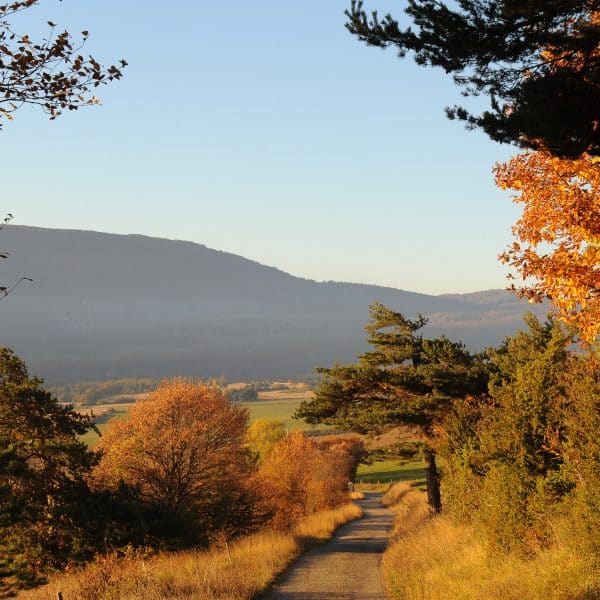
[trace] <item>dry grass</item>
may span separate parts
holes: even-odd
[[[386,497],[390,507],[399,515],[394,532],[394,540],[384,556],[384,572],[389,587],[395,599],[428,600],[559,600],[566,599],[589,600],[600,598],[600,574],[585,557],[579,557],[565,545],[559,543],[530,560],[513,555],[490,557],[484,542],[478,538],[472,528],[455,524],[446,516],[430,519],[424,494],[401,484],[392,488]]]
[[[365,494],[361,491],[352,491],[354,492],[350,492],[349,496],[350,500],[360,500],[365,498]]]
[[[259,533],[233,542],[228,548],[160,554],[147,559],[140,557],[128,558],[104,557],[76,572],[58,577],[42,588],[23,593],[18,597],[23,600],[55,600],[58,591],[62,591],[65,600],[250,600],[266,589],[271,583],[304,549],[330,538],[336,528],[345,522],[363,516],[360,507],[350,503],[333,510],[315,514],[300,523],[292,533],[271,532]]]
[[[303,548],[309,547],[317,543],[328,540],[332,535],[337,527],[346,522],[362,517],[363,513],[362,509],[357,505],[353,503],[347,503],[336,509],[317,513],[306,518],[297,525],[293,532],[293,536],[303,544]]]

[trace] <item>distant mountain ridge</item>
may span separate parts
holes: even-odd
[[[419,312],[429,316],[428,335],[445,334],[475,349],[496,343],[519,327],[523,314],[530,307],[502,290],[435,296],[371,285],[314,281],[293,276],[275,268],[195,243],[136,235],[120,235],[87,231],[49,229],[11,225],[0,232],[0,247],[10,252],[9,259],[1,263],[0,282],[10,282],[25,274],[33,278],[35,283],[24,285],[0,304],[0,344],[14,348],[30,364],[32,372],[56,383],[130,376],[157,377],[179,375],[238,378],[276,378],[301,376],[311,372],[315,366],[350,361],[365,348],[363,327],[368,317],[368,305],[376,300],[410,316]]]

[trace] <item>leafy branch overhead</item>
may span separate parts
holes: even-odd
[[[414,24],[403,29],[398,20],[387,14],[381,19],[376,10],[367,15],[362,1],[352,0],[350,9],[346,11],[348,30],[366,44],[382,48],[395,47],[401,58],[412,52],[418,65],[442,67],[461,88],[464,96],[488,95],[491,108],[476,116],[460,105],[445,109],[449,118],[465,121],[470,128],[481,128],[493,140],[535,149],[544,149],[558,156],[576,157],[584,152],[600,154],[600,0],[528,0],[460,0],[452,4],[434,0],[408,0],[405,11]]]
[[[88,31],[82,31],[80,41],[75,41],[68,31],[59,32],[55,23],[48,21],[49,35],[40,42],[33,41],[28,35],[15,33],[7,18],[38,4],[40,0],[22,0],[9,4],[0,5],[0,116],[12,120],[14,112],[26,104],[40,106],[53,120],[65,110],[76,110],[83,106],[97,104],[101,101],[92,93],[95,88],[122,77],[122,69],[128,64],[122,59],[118,65],[103,67],[92,55],[84,56],[81,52],[89,36]]]

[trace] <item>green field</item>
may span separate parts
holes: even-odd
[[[298,429],[305,431],[319,429],[327,429],[323,426],[308,425],[303,421],[294,420],[292,417],[301,400],[297,398],[283,398],[258,400],[242,404],[249,410],[251,420],[262,419],[268,419],[282,421],[287,429],[291,431]],[[98,429],[102,432],[107,426],[108,421],[112,418],[118,418],[126,413],[131,405],[123,404],[117,404],[113,405],[102,405],[90,407],[97,414],[106,409],[112,409],[116,412],[111,415],[109,419],[100,418],[97,424]],[[95,432],[91,431],[80,438],[90,447],[95,445],[99,438]]]
[[[385,461],[376,461],[369,465],[359,465],[356,477],[356,482],[361,483],[385,483],[403,481],[413,481],[416,487],[421,487],[425,485],[425,481],[424,464],[420,461],[402,464],[396,460],[389,460]]]
[[[300,403],[300,400],[294,399],[282,399],[275,400],[259,400],[243,404],[249,409],[251,420],[262,419],[266,419],[282,421],[287,429],[292,430],[300,429],[304,431],[325,428],[322,426],[308,425],[302,420],[296,420],[291,417]]]

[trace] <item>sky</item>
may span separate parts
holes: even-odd
[[[507,194],[494,187],[492,166],[516,153],[516,148],[498,145],[479,132],[467,132],[460,123],[447,120],[442,108],[463,101],[457,88],[441,70],[419,67],[411,60],[398,60],[393,51],[366,47],[346,31],[344,12],[350,0],[171,1],[95,0],[41,0],[41,5],[22,14],[13,26],[19,32],[41,37],[48,19],[73,32],[90,30],[86,51],[106,65],[124,57],[129,62],[123,80],[98,90],[103,106],[86,108],[51,121],[36,108],[22,108],[0,133],[4,177],[0,211],[15,214],[14,224],[131,233],[194,241],[216,249],[229,251],[305,278],[377,284],[432,294],[473,291],[506,286],[506,271],[496,257],[512,239],[510,230],[519,213]],[[402,1],[368,0],[364,5],[401,16]]]

